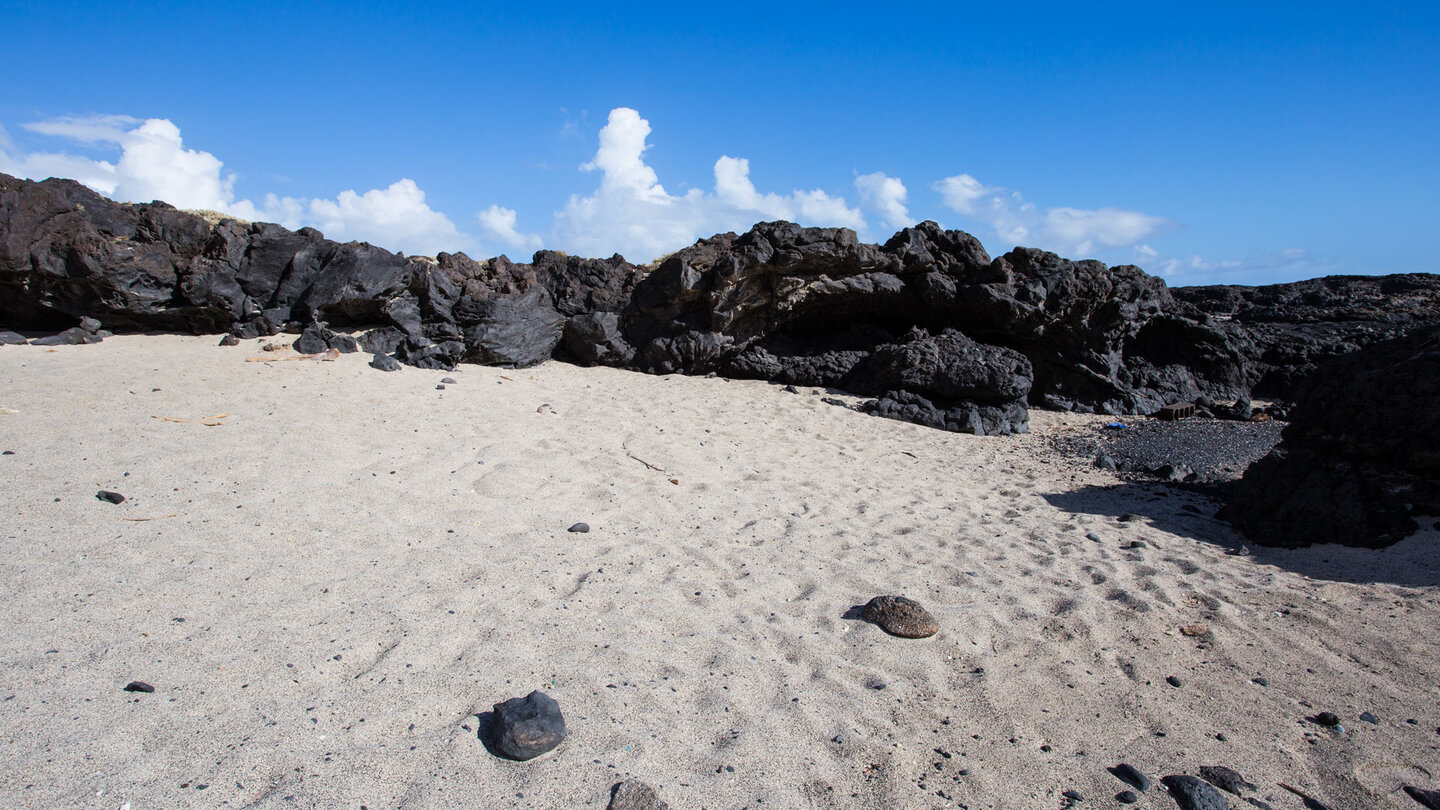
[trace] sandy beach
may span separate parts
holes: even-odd
[[[1227,765],[1257,786],[1248,796],[1278,809],[1303,807],[1282,782],[1336,808],[1418,808],[1401,784],[1440,790],[1440,532],[1431,527],[1383,552],[1327,546],[1233,554],[1241,538],[1212,516],[1219,504],[1185,488],[1130,483],[1054,448],[1056,437],[1096,433],[1109,417],[1034,411],[1029,435],[975,438],[867,416],[765,383],[643,374],[549,362],[535,368],[376,372],[361,353],[331,361],[252,362],[264,340],[221,349],[218,337],[120,335],[93,346],[0,346],[0,535],[0,762],[0,806],[20,808],[605,808],[616,781],[639,778],[678,808],[1064,808],[1077,790],[1085,807],[1113,807],[1125,785],[1106,770],[1127,761],[1154,778]],[[554,752],[523,764],[494,757],[478,737],[480,713],[537,688],[559,701],[570,735]],[[853,613],[878,594],[906,594],[931,610],[942,628],[932,639],[896,639]],[[1133,807],[1174,808],[1158,783]],[[1306,719],[1325,710],[1342,719],[1335,730]],[[122,691],[135,679],[155,686],[151,694]],[[118,506],[95,498],[98,489],[124,494]]]

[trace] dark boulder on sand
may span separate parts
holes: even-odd
[[[1373,548],[1389,546],[1419,528],[1411,514],[1440,514],[1440,378],[1440,326],[1433,326],[1328,362],[1301,387],[1291,424],[1283,431],[1281,445],[1248,469],[1221,515],[1255,543],[1293,548],[1322,542]]]

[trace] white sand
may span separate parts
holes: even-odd
[[[1237,538],[1196,495],[1128,484],[1048,448],[1056,432],[1096,429],[1097,418],[1036,412],[1031,436],[978,439],[865,416],[763,383],[646,375],[549,363],[536,369],[375,372],[359,354],[331,362],[246,363],[259,344],[220,349],[213,337],[121,336],[92,347],[0,347],[0,460],[0,625],[0,807],[455,807],[604,808],[616,780],[639,777],[679,808],[1056,808],[1069,788],[1104,808],[1124,786],[1104,769],[1127,760],[1154,777],[1222,764],[1240,771],[1276,809],[1302,806],[1279,782],[1305,790],[1335,808],[1417,808],[1398,785],[1440,786],[1440,531],[1427,530],[1384,553],[1327,547],[1226,557]],[[497,760],[477,740],[477,712],[539,687],[561,702],[571,733],[558,750],[528,764]],[[882,593],[906,593],[936,613],[943,631],[930,640],[900,640],[844,614]],[[1342,716],[1344,734],[1303,721],[1322,709]],[[1136,807],[1174,807],[1158,785]],[[226,414],[221,426],[160,421]],[[102,487],[128,496],[118,507],[94,498]],[[134,678],[154,684],[153,695],[121,691]],[[1211,635],[1189,638],[1177,629],[1200,622]]]

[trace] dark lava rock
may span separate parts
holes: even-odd
[[[1311,719],[1319,725],[1330,728],[1338,726],[1341,722],[1339,717],[1333,713],[1327,711],[1325,712],[1320,712]]]
[[[864,607],[862,615],[864,619],[877,625],[892,635],[907,638],[923,638],[931,636],[938,632],[939,626],[935,618],[918,603],[903,596],[878,596],[871,599]]]
[[[721,234],[671,255],[637,285],[621,320],[629,342],[638,348],[636,364],[647,371],[702,374],[712,370],[799,385],[837,386],[871,352],[917,325],[931,330],[958,329],[976,343],[1021,351],[1034,369],[1030,402],[1057,408],[1118,413],[1153,410],[1166,402],[1188,400],[1200,395],[1234,398],[1244,390],[1243,356],[1232,347],[1233,331],[1175,300],[1162,282],[1131,266],[1109,268],[1098,262],[1070,262],[1048,252],[1020,248],[992,261],[975,237],[928,222],[903,230],[882,246],[862,244],[848,229],[803,228],[788,222],[760,223],[743,235]]]
[[[1119,793],[1115,796],[1116,801],[1123,804],[1132,804],[1137,803],[1140,799],[1139,795],[1133,791],[1126,790]]]
[[[1223,766],[1202,766],[1199,770],[1200,777],[1211,784],[1237,796],[1241,796],[1241,789],[1256,790],[1256,786],[1245,780],[1238,772]]]
[[[78,327],[73,327],[57,334],[35,339],[30,341],[30,345],[45,346],[78,345],[86,343],[93,337],[91,333]]]
[[[1167,676],[1165,679],[1166,683],[1173,687],[1178,688],[1182,686],[1182,682],[1178,677],[1174,676]]]
[[[1255,287],[1225,286],[1184,287],[1171,290],[1174,297],[1212,315],[1230,320],[1244,330],[1246,339],[1236,344],[1247,358],[1247,378],[1258,397],[1292,399],[1298,387],[1328,359],[1358,350],[1377,342],[1401,337],[1440,319],[1440,276],[1425,274],[1402,274],[1386,276],[1333,276],[1290,283]]]
[[[1125,762],[1109,769],[1112,775],[1142,792],[1148,791],[1153,782],[1144,774],[1132,765]]]
[[[566,729],[564,720],[557,703],[545,693],[535,690],[524,698],[513,698],[494,705],[495,746],[505,756],[517,760],[529,760],[554,749],[565,737]]]
[[[1224,797],[1216,788],[1196,777],[1187,775],[1169,775],[1162,779],[1180,810],[1233,810]]]
[[[125,496],[116,492],[104,490],[99,490],[96,495],[97,499],[118,505],[126,500]]]
[[[128,692],[151,693],[155,692],[155,687],[143,681],[132,681],[125,686],[123,690]]]
[[[401,364],[393,357],[383,354],[375,354],[369,364],[373,368],[387,372],[400,370]]]
[[[462,297],[455,307],[455,321],[464,328],[465,359],[487,365],[529,366],[549,359],[563,334],[565,318],[552,307],[549,294],[545,289],[537,287],[525,293],[495,296],[485,299]]]
[[[587,533],[591,530],[589,524],[584,522],[578,522],[569,527],[567,531],[574,533]]]
[[[585,365],[623,365],[629,363],[635,352],[623,335],[618,314],[613,312],[592,312],[577,315],[566,320],[563,335],[563,347],[574,359]]]
[[[1430,810],[1440,810],[1440,791],[1434,791],[1421,789],[1410,785],[1403,786],[1404,792],[1422,806]]]
[[[951,329],[933,337],[921,330],[913,330],[896,342],[877,346],[871,355],[858,363],[844,380],[845,387],[858,393],[879,393],[879,398],[860,407],[865,412],[951,431],[985,435],[1003,435],[1028,432],[1029,415],[1025,405],[1033,374],[1027,357],[1012,349],[980,344]]]
[[[0,345],[24,345],[29,342],[24,336],[16,332],[7,330],[0,330]]]
[[[235,346],[239,344],[239,340],[234,334],[226,334],[220,341],[218,345],[224,347]]]
[[[611,799],[606,810],[670,810],[670,806],[660,799],[656,791],[644,783],[634,780],[628,780],[616,784],[612,789]]]
[[[1359,352],[1333,360],[1302,386],[1282,443],[1250,468],[1220,514],[1253,542],[1290,548],[1325,542],[1371,548],[1388,547],[1419,528],[1410,513],[1440,514],[1440,409],[1433,404],[1440,400],[1440,327],[1426,327],[1398,340],[1375,344]]]

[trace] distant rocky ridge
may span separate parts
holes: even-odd
[[[1248,379],[1254,396],[1293,399],[1300,383],[1328,359],[1352,352],[1377,342],[1401,337],[1425,325],[1440,322],[1440,274],[1398,274],[1385,276],[1333,276],[1290,283],[1255,287],[1235,286],[1210,286],[1174,288],[1173,295],[1206,313],[1242,326],[1246,339],[1239,347],[1247,359]]]

